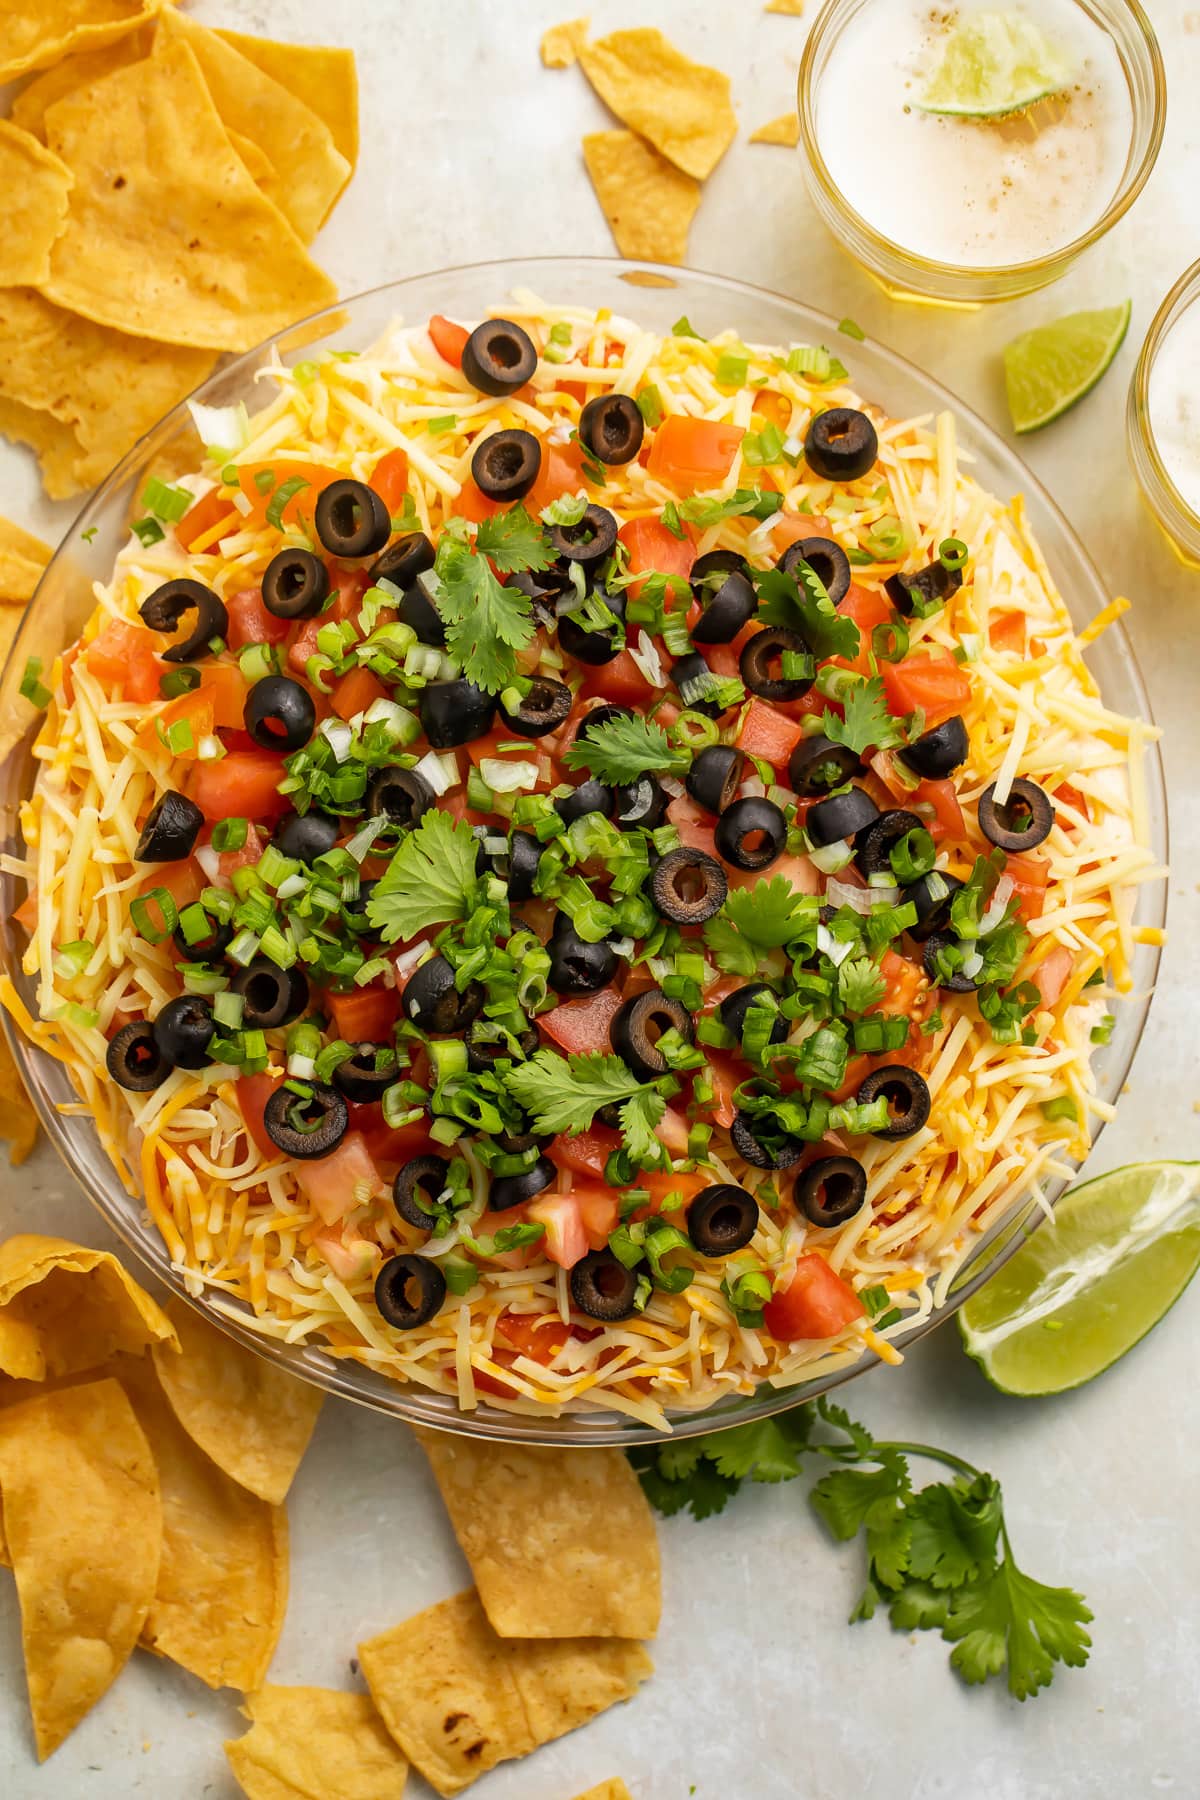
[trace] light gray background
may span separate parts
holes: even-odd
[[[848,1392],[851,1407],[880,1434],[944,1443],[1002,1477],[1019,1558],[1041,1579],[1080,1586],[1096,1611],[1092,1664],[1021,1707],[1002,1691],[965,1691],[946,1668],[947,1646],[844,1621],[860,1582],[860,1551],[830,1546],[805,1506],[801,1484],[745,1492],[722,1520],[663,1522],[666,1604],[654,1678],[632,1704],[483,1782],[489,1800],[563,1800],[618,1772],[644,1800],[844,1800],[871,1791],[904,1800],[982,1795],[991,1800],[1086,1800],[1200,1793],[1195,1712],[1200,1655],[1194,1297],[1120,1366],[1090,1388],[1047,1404],[997,1397],[961,1353],[951,1324],[894,1372],[880,1371]],[[1093,1160],[1094,1170],[1157,1155],[1200,1157],[1195,948],[1200,928],[1196,654],[1200,577],[1180,570],[1140,505],[1127,472],[1123,439],[1124,397],[1138,347],[1160,298],[1200,248],[1200,9],[1150,0],[1171,80],[1172,111],[1158,168],[1135,210],[1055,291],[969,316],[891,304],[836,249],[811,214],[793,154],[739,140],[708,184],[691,236],[692,263],[779,289],[862,326],[927,368],[1005,430],[999,348],[1018,330],[1067,310],[1133,297],[1131,337],[1098,392],[1025,448],[1113,587],[1135,598],[1130,629],[1166,738],[1174,846],[1171,933],[1160,990],[1122,1111]],[[564,0],[196,0],[203,22],[356,48],[362,85],[363,160],[316,253],[347,293],[410,273],[475,259],[551,252],[610,253],[612,243],[579,160],[579,134],[610,122],[577,71],[547,73],[536,59],[540,30],[577,10]],[[292,1603],[272,1674],[275,1681],[346,1685],[356,1641],[451,1593],[468,1579],[421,1458],[399,1425],[331,1401],[292,1494]],[[111,1693],[41,1772],[32,1761],[13,1586],[0,1583],[0,1792],[9,1800],[75,1796],[234,1796],[220,1742],[240,1727],[235,1696],[215,1695],[172,1666],[138,1654]],[[592,0],[594,30],[657,22],[687,51],[730,72],[744,134],[791,106],[806,21],[764,15],[757,0]],[[0,1173],[0,1228],[44,1230],[111,1247],[111,1240],[47,1152],[16,1174]],[[40,502],[31,459],[0,444],[0,511],[56,537],[71,513]]]

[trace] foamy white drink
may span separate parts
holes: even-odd
[[[1168,476],[1191,511],[1200,517],[1200,302],[1192,302],[1170,328],[1155,354],[1148,385],[1148,413],[1151,432]]]

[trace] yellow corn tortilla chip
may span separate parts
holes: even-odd
[[[690,61],[654,27],[617,31],[595,42],[579,45],[579,62],[594,89],[614,114],[686,173],[701,181],[707,178],[736,136],[736,118],[730,101],[730,80],[717,70]]]
[[[336,147],[350,166],[351,174],[357,165],[359,149],[358,84],[354,52],[343,48],[285,43],[221,29],[215,35],[311,109],[328,127]]]
[[[799,115],[793,111],[779,116],[760,127],[750,135],[749,142],[784,146],[794,148],[798,145],[800,133]]]
[[[276,1505],[283,1501],[309,1442],[325,1397],[320,1390],[285,1372],[223,1334],[186,1303],[173,1298],[166,1310],[183,1354],[163,1344],[154,1361],[164,1391],[179,1422],[197,1445],[240,1486]]]
[[[591,181],[620,253],[629,258],[679,264],[686,260],[688,230],[700,200],[700,185],[631,131],[615,130],[587,134],[582,141],[584,158]]]
[[[0,602],[23,603],[31,599],[52,552],[49,546],[11,521],[0,517]],[[16,1076],[4,1039],[0,1035],[0,1095],[9,1089],[8,1072],[11,1070],[21,1096],[25,1093]]]
[[[0,1414],[0,1479],[6,1535],[20,1602],[24,1659],[39,1760],[49,1756],[108,1689],[131,1654],[149,1610],[157,1576],[162,1537],[162,1521],[157,1474],[149,1446],[127,1398],[117,1381],[105,1380],[37,1397]]]
[[[622,1779],[616,1778],[604,1782],[576,1797],[576,1800],[631,1800],[628,1788]]]
[[[0,120],[0,287],[40,282],[50,275],[50,248],[65,226],[72,178],[70,170],[31,134],[5,120]]]
[[[82,448],[73,428],[43,409],[33,407],[0,394],[0,435],[11,441],[31,447],[38,459],[44,488],[50,499],[63,499],[78,493],[85,484],[78,479],[76,472],[82,458]],[[7,657],[20,624],[20,616],[9,607],[0,610],[0,661]]]
[[[225,1742],[225,1749],[233,1773],[248,1800],[401,1800],[409,1767],[384,1727],[367,1695],[312,1687],[265,1687],[248,1698],[243,1710],[254,1724],[240,1739]]]
[[[227,126],[226,132],[232,146],[242,161],[255,184],[265,191],[275,177],[274,167],[258,144]]]
[[[802,16],[804,9],[805,0],[767,0],[763,10],[767,13],[796,17]]]
[[[580,48],[587,40],[590,20],[585,17],[548,28],[543,34],[540,44],[540,56],[544,66],[555,69],[565,69],[573,66],[578,59]]]
[[[338,152],[328,127],[313,110],[212,31],[195,20],[170,8],[159,20],[156,52],[174,42],[185,43],[193,51],[216,108],[225,125],[258,144],[275,172],[264,187],[304,243],[310,242],[352,174],[349,162]]]
[[[38,75],[19,90],[13,101],[10,116],[13,122],[44,142],[46,110],[59,99],[81,87],[87,86],[113,71],[145,58],[151,50],[153,26],[144,25],[101,47],[66,57]]]
[[[46,114],[47,141],[76,177],[66,229],[53,248],[51,277],[42,289],[51,300],[98,323],[161,342],[240,351],[336,297],[334,285],[310,259],[282,213],[258,190],[228,141],[192,49],[181,41],[158,43],[152,56],[58,101]]]
[[[164,0],[6,0],[0,11],[0,84],[28,72],[49,67],[71,53],[98,48],[117,39],[154,17]]]
[[[9,1164],[15,1167],[24,1162],[36,1143],[38,1128],[36,1111],[18,1073],[6,1041],[0,1033],[0,1137],[9,1145]],[[7,580],[24,588],[38,579],[41,572],[36,563],[6,533],[14,533],[48,558],[50,554],[46,546],[0,519],[0,572]],[[0,668],[6,660],[24,616],[23,604],[30,596],[29,592],[12,596],[15,604],[0,604]],[[5,1366],[0,1354],[0,1369]],[[0,597],[8,599],[6,590]]]
[[[499,1762],[521,1756],[580,1725],[617,1701],[629,1698],[654,1667],[640,1644],[621,1639],[523,1640],[499,1639],[489,1624],[476,1591],[469,1590],[431,1608],[358,1647],[362,1670],[382,1719],[406,1756],[442,1796],[453,1796]]]
[[[0,1319],[11,1319],[36,1330],[43,1361],[41,1376],[52,1378],[103,1366],[118,1352],[138,1353],[156,1340],[175,1346],[179,1343],[168,1317],[110,1253],[83,1248],[58,1239],[29,1234],[15,1236],[0,1244]],[[0,1373],[17,1374],[0,1361]]]
[[[653,1637],[661,1614],[659,1550],[653,1517],[634,1471],[621,1451],[604,1449],[548,1450],[464,1438],[454,1434],[420,1430],[416,1433],[428,1458],[492,1628],[503,1638]]]

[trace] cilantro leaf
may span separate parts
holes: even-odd
[[[880,1466],[874,1469],[838,1469],[821,1478],[815,1485],[810,1496],[811,1504],[836,1538],[849,1541],[871,1520],[876,1508],[885,1502],[884,1513],[894,1499],[907,1497],[911,1490],[905,1460],[892,1452],[881,1451]]]
[[[926,1629],[941,1629],[948,1617],[950,1601],[947,1593],[938,1591],[924,1583],[909,1581],[892,1597],[889,1608],[889,1620],[895,1628],[903,1630]]]
[[[850,1440],[850,1447],[857,1456],[867,1457],[873,1454],[875,1447],[875,1440],[865,1428],[855,1422],[841,1406],[823,1396],[816,1400],[817,1413],[825,1423],[843,1432]]]
[[[678,771],[688,762],[673,749],[663,728],[652,720],[630,715],[607,720],[582,732],[566,753],[563,761],[572,769],[587,768],[602,781],[613,786],[631,783],[647,772]]]
[[[760,880],[751,888],[733,889],[728,896],[722,911],[748,940],[763,949],[782,947],[816,921],[818,908],[815,898],[797,893],[785,877],[777,876],[767,880]]]
[[[732,495],[694,495],[682,501],[678,507],[678,517],[707,529],[729,517],[749,515],[762,519],[770,517],[779,510],[779,496],[769,491],[739,488]]]
[[[853,619],[838,613],[820,579],[807,563],[799,561],[790,574],[774,569],[754,572],[753,577],[759,598],[758,617],[763,623],[782,625],[797,631],[817,659],[837,656],[853,659],[861,647],[859,629]]]
[[[655,1509],[667,1517],[689,1509],[698,1520],[719,1514],[738,1489],[740,1481],[721,1476],[699,1452],[693,1457],[685,1446],[665,1446],[658,1450],[651,1448],[630,1451],[629,1456],[647,1498]]]
[[[862,1014],[884,996],[887,990],[887,983],[876,963],[869,957],[846,957],[839,968],[837,977],[839,996],[843,1008],[850,1013]]]
[[[448,813],[431,809],[401,843],[367,901],[369,923],[389,943],[413,937],[418,931],[465,917],[476,882],[477,841],[467,820],[452,820]]]
[[[705,943],[717,965],[724,973],[747,976],[755,975],[759,967],[761,952],[737,930],[731,921],[720,914],[706,923],[703,929]]]
[[[446,625],[446,650],[458,662],[465,677],[490,693],[501,692],[517,673],[516,653],[531,644],[536,630],[530,598],[519,589],[502,584],[489,564],[486,543],[475,549],[456,533],[444,530],[438,545],[434,569],[437,577],[436,608]],[[517,539],[494,533],[495,548],[491,553],[499,565],[510,569],[531,566],[522,560],[514,560]],[[484,524],[513,517],[510,512]]]
[[[479,522],[475,542],[477,551],[489,558],[502,575],[522,570],[543,571],[554,561],[554,552],[538,521],[534,519],[522,505],[518,504],[505,511],[495,514]]]
[[[720,1475],[733,1479],[747,1478],[773,1484],[795,1478],[800,1472],[800,1461],[811,1430],[812,1416],[808,1408],[800,1407],[790,1412],[717,1433],[709,1434],[699,1440],[701,1450],[713,1463]]]
[[[658,1448],[657,1459],[659,1469],[669,1480],[678,1481],[685,1479],[693,1473],[704,1455],[705,1438],[698,1437],[676,1443],[665,1443]]]
[[[931,1484],[917,1494],[908,1507],[912,1534],[909,1568],[912,1575],[940,1590],[976,1581],[994,1564],[1002,1514],[1000,1486],[991,1476],[982,1475],[969,1482]]]
[[[968,1684],[977,1684],[1007,1669],[1009,1691],[1021,1701],[1051,1682],[1056,1661],[1079,1667],[1086,1663],[1092,1639],[1083,1627],[1093,1616],[1080,1595],[1070,1589],[1048,1587],[1021,1573],[1008,1552],[1004,1561],[979,1583],[956,1591],[942,1635],[956,1646],[949,1660]]]
[[[589,1128],[597,1111],[604,1105],[626,1101],[645,1092],[644,1085],[618,1056],[595,1053],[564,1057],[544,1047],[525,1063],[514,1065],[503,1077],[507,1090],[531,1116],[533,1130],[540,1134],[576,1133]]]
[[[666,1151],[656,1136],[656,1129],[666,1110],[666,1100],[653,1089],[645,1089],[622,1102],[619,1115],[625,1148],[634,1164],[640,1168],[661,1166],[668,1160]]]
[[[860,755],[869,748],[886,749],[906,741],[906,735],[901,723],[890,714],[886,703],[882,679],[877,676],[846,685],[838,695],[844,706],[845,719],[839,719],[835,713],[827,711],[824,721],[825,735],[832,741],[846,745]]]

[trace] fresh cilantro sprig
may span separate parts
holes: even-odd
[[[473,546],[462,529],[449,525],[439,540],[434,568],[437,580],[436,607],[446,626],[446,649],[468,679],[488,692],[500,693],[517,674],[516,654],[530,645],[537,629],[529,597],[518,588],[506,585],[497,577],[518,571],[546,569],[554,556],[539,523],[519,506],[480,522]]]
[[[680,773],[688,767],[691,758],[674,750],[662,727],[653,721],[630,715],[611,719],[584,731],[566,753],[564,760],[570,769],[588,768],[599,780],[614,786],[630,783],[647,773]]]
[[[864,1539],[867,1561],[866,1585],[851,1614],[851,1622],[872,1618],[882,1603],[897,1630],[935,1629],[953,1646],[949,1662],[968,1685],[1006,1674],[1009,1692],[1022,1701],[1051,1683],[1057,1664],[1084,1666],[1092,1641],[1085,1627],[1093,1616],[1078,1592],[1034,1581],[1014,1561],[999,1482],[947,1450],[904,1442],[877,1442],[840,1407],[822,1398],[788,1413],[718,1433],[629,1453],[647,1497],[664,1514],[690,1510],[697,1519],[720,1513],[744,1480],[775,1483],[799,1476],[805,1455],[841,1464],[817,1481],[808,1496],[815,1511],[837,1540]],[[944,1465],[953,1478],[914,1489],[909,1465],[914,1456]]]
[[[844,708],[844,718],[840,720],[834,712],[827,712],[823,722],[825,735],[832,741],[845,745],[861,756],[869,747],[881,751],[907,742],[907,735],[903,722],[892,715],[887,706],[882,679],[876,676],[847,683],[839,689],[839,698]]]
[[[593,1053],[565,1057],[544,1047],[526,1062],[513,1066],[503,1077],[508,1091],[530,1115],[533,1132],[546,1135],[587,1130],[600,1108],[609,1104],[627,1102],[646,1093],[647,1088],[618,1056]]]
[[[367,901],[367,915],[371,926],[389,943],[410,938],[433,925],[441,925],[464,917],[476,885],[477,842],[470,824],[439,810],[430,810],[400,845]]]
[[[798,632],[818,660],[838,656],[852,660],[859,653],[860,633],[854,620],[837,612],[820,578],[807,563],[799,561],[790,573],[773,569],[752,572],[759,599],[758,618],[764,623],[784,626]]]
[[[752,888],[731,890],[719,914],[704,925],[704,940],[719,966],[727,973],[753,975],[758,969],[764,951],[782,948],[817,925],[818,903],[811,897],[798,894],[787,880],[779,876],[758,881]]]

